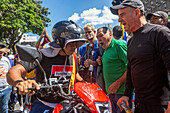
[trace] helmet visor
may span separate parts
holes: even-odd
[[[84,44],[87,40],[85,38],[85,34],[83,33],[76,33],[66,32],[62,32],[60,36],[60,37],[65,38],[65,46],[64,46],[65,48],[67,44],[72,42],[76,42],[77,44],[77,48],[78,48]]]

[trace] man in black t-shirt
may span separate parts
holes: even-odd
[[[153,24],[165,26],[167,25],[168,18],[168,14],[166,12],[162,11],[157,11],[153,13],[149,13],[146,17],[146,19],[150,21],[151,24]],[[170,92],[166,86],[164,86],[163,89],[163,95],[161,96],[162,100],[161,98],[162,102],[161,100],[161,105],[165,106],[166,107],[167,107],[170,96]]]
[[[45,48],[40,51],[38,51],[38,60],[40,63],[46,74],[46,78],[47,78],[49,83],[52,84],[56,81],[63,80],[70,80],[70,83],[65,87],[64,92],[67,93],[71,93],[71,88],[73,87],[69,87],[69,85],[73,85],[74,81],[72,81],[71,77],[75,77],[77,71],[76,68],[76,56],[74,52],[76,48],[80,47],[86,40],[84,37],[84,32],[82,28],[72,21],[62,21],[55,24],[52,31],[52,34],[54,41],[49,44],[50,46],[49,48]],[[29,94],[33,94],[36,92],[28,90],[28,88],[35,87],[36,87],[36,89],[41,91],[39,91],[36,95],[37,99],[35,100],[31,109],[31,113],[39,113],[48,112],[53,109],[56,105],[57,103],[61,103],[61,105],[64,98],[59,95],[55,93],[49,93],[49,92],[45,90],[40,90],[38,83],[42,83],[46,84],[47,83],[43,73],[39,67],[36,62],[31,63],[27,62],[21,61],[18,65],[14,66],[9,72],[7,76],[7,80],[9,84],[19,89],[19,94],[24,94],[22,95]],[[28,72],[32,71],[32,70],[36,68],[36,81],[32,80],[24,80],[21,75],[25,75]]]
[[[116,5],[111,7],[112,14],[116,14],[120,15],[118,21],[122,24],[124,25],[125,31],[128,31],[133,32],[133,36],[128,42],[127,47],[128,45],[127,54],[128,62],[127,71],[127,75],[126,86],[124,96],[120,98],[125,101],[127,105],[129,105],[128,101],[131,96],[132,98],[132,93],[134,88],[135,90],[135,113],[164,113],[164,106],[162,106],[162,99],[161,97],[163,92],[162,90],[164,86],[169,87],[168,82],[168,77],[170,77],[170,74],[167,73],[170,71],[170,31],[167,27],[155,25],[146,22],[144,11],[144,7],[143,3],[139,0],[125,0],[127,1],[123,1],[120,5]],[[166,97],[164,98],[168,98],[170,97]]]

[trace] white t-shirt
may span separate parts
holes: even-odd
[[[8,58],[3,56],[4,57],[0,58],[0,65],[1,67],[2,65],[5,70],[5,72],[8,72],[11,67],[10,62]],[[2,90],[2,88],[1,87],[10,85],[7,83],[6,78],[0,78],[0,90]]]

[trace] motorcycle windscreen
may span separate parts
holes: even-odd
[[[77,82],[75,85],[75,91],[77,94],[87,106],[94,107],[95,110],[95,102],[102,102],[102,103],[110,101],[109,100],[109,99],[102,89],[95,83],[96,84],[91,83]]]

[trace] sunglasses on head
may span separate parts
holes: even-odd
[[[86,31],[88,32],[84,32],[87,33],[91,33],[93,31]]]

